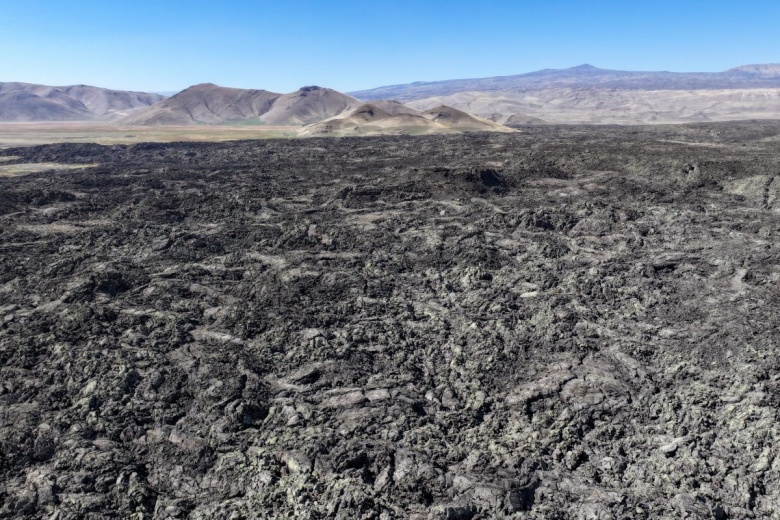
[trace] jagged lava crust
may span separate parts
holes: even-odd
[[[50,163],[98,166],[0,178],[0,518],[320,518],[361,519],[770,518],[777,514],[780,496],[778,447],[780,368],[777,354],[780,257],[775,243],[780,223],[780,123],[733,123],[650,128],[536,127],[519,133],[134,145],[54,145],[8,150],[2,165]]]

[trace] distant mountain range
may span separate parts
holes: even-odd
[[[507,131],[503,125],[518,126],[550,123],[635,124],[752,119],[780,119],[780,64],[744,65],[719,73],[640,72],[608,70],[586,65],[564,69],[548,69],[521,75],[391,85],[347,94],[316,86],[304,87],[292,93],[282,94],[264,90],[228,88],[208,83],[193,86],[169,97],[158,94],[112,90],[81,85],[58,87],[20,83],[0,83],[0,121],[22,122],[43,121],[103,121],[126,125],[258,125],[303,127],[299,135],[394,133],[422,133],[476,130]]]
[[[587,64],[565,69],[546,69],[525,74],[484,78],[435,81],[386,86],[348,93],[361,100],[392,99],[407,101],[466,92],[527,91],[561,88],[582,89],[648,90],[703,90],[728,89],[780,88],[780,64],[748,65],[717,73],[640,72],[602,69]]]
[[[513,131],[502,125],[479,118],[450,107],[439,106],[420,111],[394,101],[379,101],[370,105],[331,89],[314,86],[304,87],[292,93],[282,94],[262,90],[228,88],[208,83],[195,85],[167,98],[159,95],[122,92],[92,87],[54,87],[6,82],[4,91],[0,91],[0,120],[20,122],[47,121],[107,120],[120,125],[146,126],[187,125],[263,125],[301,128],[296,134],[301,136],[447,133],[469,131]]]

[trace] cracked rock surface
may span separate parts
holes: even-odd
[[[780,226],[780,123],[733,123],[650,128],[542,127],[511,135],[358,138],[120,146],[54,145],[3,151],[20,162],[99,165],[0,180],[0,518],[154,518],[523,519],[780,518],[780,363],[777,358],[780,258],[775,242]]]

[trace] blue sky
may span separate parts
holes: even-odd
[[[0,0],[0,81],[16,81],[60,85],[81,83],[128,90],[175,91],[200,82],[286,92],[311,83],[346,91],[414,81],[509,75],[547,68],[561,68],[587,63],[606,68],[635,70],[718,71],[748,63],[780,62],[780,5],[779,1],[667,0],[646,1],[496,0],[339,1],[335,0],[213,0]]]

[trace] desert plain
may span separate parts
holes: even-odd
[[[6,148],[56,143],[94,143],[106,145],[117,144],[131,144],[145,142],[172,142],[205,141],[217,142],[229,140],[282,138],[294,136],[296,128],[252,125],[223,125],[183,126],[169,125],[154,127],[119,126],[114,124],[89,121],[53,121],[51,122],[0,122],[0,149]]]

